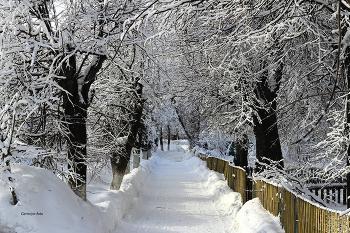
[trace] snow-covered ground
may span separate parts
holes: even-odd
[[[13,166],[13,172],[17,175],[16,184],[20,201],[16,206],[10,205],[11,195],[4,182],[0,179],[0,232],[63,232],[68,233],[89,232],[93,233],[114,232],[147,232],[151,233],[164,232],[211,232],[215,233],[224,232],[244,233],[283,232],[278,219],[265,210],[258,199],[251,200],[242,206],[240,194],[233,192],[226,184],[223,175],[207,169],[205,163],[185,150],[189,147],[182,142],[175,142],[169,151],[155,153],[150,160],[141,162],[141,166],[125,176],[120,191],[109,191],[111,176],[109,171],[102,172],[99,176],[92,179],[88,186],[88,203],[83,202],[62,182],[53,174],[43,169],[19,165]]]

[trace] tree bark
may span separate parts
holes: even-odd
[[[141,152],[140,148],[136,148],[134,149],[133,158],[133,168],[138,168],[140,164],[140,152],[141,154],[140,150]]]
[[[162,126],[160,129],[160,142],[161,150],[164,151],[163,142],[163,137]]]
[[[270,115],[276,108],[276,102],[277,92],[279,88],[279,82],[282,76],[283,65],[281,62],[275,73],[274,78],[275,83],[276,87],[274,89],[269,86],[268,81],[268,77],[267,72],[262,76],[260,82],[257,83],[257,88],[255,89],[255,93],[258,99],[262,102],[264,106],[262,106],[256,110],[261,121],[260,123],[257,116],[254,116],[254,131],[256,139],[256,157],[258,161],[263,162],[270,164],[270,160],[274,161],[278,161],[276,166],[280,169],[284,167],[282,152],[279,137],[277,125],[277,118],[276,114]],[[266,168],[258,163],[256,166],[258,171]],[[263,158],[269,159],[263,161]],[[266,105],[270,105],[267,108]]]
[[[74,192],[86,202],[86,175],[87,171],[86,156],[86,144],[87,140],[86,127],[86,116],[87,106],[82,106],[74,101],[76,103],[74,108],[66,108],[65,114],[70,134],[69,136],[68,153],[69,164],[68,168],[73,171],[80,176],[76,179],[72,177],[70,178],[68,183]]]
[[[176,108],[176,112],[178,117],[178,119],[188,139],[190,144],[190,148],[194,148],[198,142],[199,133],[200,127],[200,120],[199,111],[198,107],[193,110],[191,116],[192,117],[193,117],[190,122],[188,120],[185,122],[184,116],[183,116],[179,110],[179,109]]]
[[[346,51],[346,55],[347,55],[344,62],[345,64],[347,88],[348,91],[350,87],[350,51],[349,47]],[[346,134],[349,139],[350,139],[350,131],[349,127],[350,123],[350,99],[348,94],[346,97],[346,123],[347,121],[346,130]],[[350,172],[346,174],[347,180],[347,198],[349,197],[350,193]],[[347,146],[347,165],[349,168],[350,164],[350,147],[348,144]],[[350,208],[350,202],[348,198],[347,201],[347,208]]]
[[[243,137],[236,140],[236,153],[234,157],[234,164],[243,168],[247,168],[248,164],[248,152],[249,140],[247,136],[248,135],[243,135]]]
[[[152,154],[151,150],[151,146],[149,146],[147,152],[147,159],[151,158]]]
[[[134,147],[133,160],[133,168],[138,168],[140,164],[141,155],[142,149],[143,131],[144,126],[143,125],[142,120],[140,123],[140,127],[138,131],[138,142],[135,148]]]
[[[170,131],[170,127],[171,126],[167,125],[168,133],[168,147],[167,145],[168,152],[170,149],[170,144],[171,138]]]
[[[76,173],[79,177],[69,177],[68,184],[75,193],[85,201],[86,201],[86,177],[87,167],[85,159],[86,155],[86,145],[87,139],[86,132],[86,128],[87,104],[82,102],[80,99],[78,88],[78,81],[75,73],[76,61],[74,56],[69,59],[69,66],[65,67],[65,75],[66,79],[61,81],[61,86],[69,93],[64,93],[63,106],[64,107],[65,119],[69,130],[68,151],[68,158],[69,162],[68,167],[72,172]]]
[[[125,151],[124,151],[123,155],[118,157],[118,160],[111,160],[112,170],[113,174],[113,178],[110,189],[114,190],[119,190],[122,180],[127,168],[128,163],[129,163],[132,150],[133,146],[134,148],[138,131],[141,125],[141,119],[143,107],[143,100],[141,99],[142,91],[142,85],[137,82],[135,84],[136,94],[135,98],[137,100],[134,107],[134,113],[132,119],[129,133],[125,147]]]
[[[10,185],[10,190],[12,197],[13,205],[17,205],[17,204],[19,200],[15,187],[11,186]],[[7,159],[6,164],[5,172],[7,172],[11,174],[12,173],[11,171],[11,167],[9,159],[8,161]],[[8,179],[12,184],[13,180],[11,176],[9,176]],[[5,158],[4,156],[3,160]]]
[[[3,168],[3,171],[8,173],[11,174],[11,166],[10,159],[7,159],[5,158],[11,155],[11,144],[12,142],[15,125],[15,117],[13,114],[12,120],[12,124],[10,132],[10,137],[9,144],[7,149],[7,153],[3,151],[2,156],[2,161],[5,161],[6,166],[7,167]],[[11,182],[10,187],[10,191],[12,196],[13,204],[14,205],[16,205],[18,203],[19,199],[17,194],[16,189],[12,184],[13,180],[10,174],[8,177],[8,181]],[[8,137],[8,135],[4,134],[2,130],[0,130],[0,141],[3,145],[5,143],[3,143],[6,139],[2,138],[4,137]],[[6,148],[2,148],[3,150]]]
[[[349,90],[350,86],[350,49],[348,46],[345,51],[345,57],[343,66],[345,79],[347,90]],[[349,92],[346,98],[345,108],[346,114],[346,121],[347,123],[345,127],[345,133],[346,137],[350,140],[350,127],[349,129],[350,121],[350,103]],[[347,180],[346,201],[348,210],[350,207],[350,202],[348,198],[349,198],[350,194],[350,172],[348,172],[346,176]],[[344,27],[340,28],[341,37],[340,39],[344,38],[348,30],[348,26],[342,26]],[[350,145],[347,145],[347,164],[346,162],[347,167],[350,167]],[[346,6],[339,1],[340,6],[342,11],[348,11]],[[338,19],[338,23],[342,22],[344,19],[344,15],[339,14],[340,19]],[[340,23],[337,28],[341,27]],[[338,12],[341,13],[341,11]],[[342,48],[337,48],[340,49]],[[339,62],[341,61],[336,61]]]
[[[68,184],[77,195],[86,201],[86,174],[87,170],[86,157],[86,144],[87,140],[86,125],[87,109],[90,101],[88,96],[91,84],[95,81],[97,72],[101,69],[103,63],[107,57],[100,55],[97,58],[95,63],[90,66],[89,70],[85,71],[87,76],[83,77],[78,74],[76,69],[77,65],[76,58],[75,56],[70,57],[68,63],[64,63],[62,67],[62,76],[67,77],[59,82],[59,85],[67,92],[63,94],[63,105],[65,116],[65,120],[69,131],[68,146],[68,159],[69,161],[68,168],[78,176],[76,177],[69,177]],[[83,79],[85,80],[84,84],[78,84],[78,79]],[[72,50],[70,47],[68,51]]]

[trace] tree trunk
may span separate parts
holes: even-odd
[[[344,62],[345,66],[347,87],[347,90],[350,90],[350,50],[348,47],[346,50],[346,55],[347,55]],[[346,97],[346,123],[347,121],[346,130],[346,134],[349,139],[350,137],[350,131],[349,127],[350,123],[350,102],[349,93]],[[346,178],[347,176],[347,201],[346,199],[347,204],[347,208],[350,208],[350,202],[348,198],[350,194],[350,172],[348,172]],[[348,144],[347,146],[347,165],[349,168],[350,164],[350,147]]]
[[[148,150],[147,149],[143,149],[142,152],[142,159],[147,160],[148,158],[148,154],[147,156]]]
[[[68,168],[78,175],[78,177],[69,177],[68,184],[75,194],[80,197],[86,202],[86,179],[87,165],[85,160],[86,154],[86,146],[87,138],[86,131],[87,103],[80,99],[83,94],[87,95],[89,93],[79,93],[78,86],[78,80],[75,73],[76,62],[75,57],[69,58],[69,66],[66,71],[66,79],[61,81],[61,85],[68,93],[64,94],[63,104],[65,115],[65,119],[69,130],[68,151],[68,159],[69,161]]]
[[[243,135],[243,137],[236,140],[236,153],[234,157],[234,164],[243,168],[247,168],[248,164],[248,152],[249,140],[247,136],[248,135]]]
[[[12,197],[13,205],[16,205],[18,202],[19,201],[17,193],[15,187],[12,185],[10,186],[10,190]],[[10,162],[8,159],[6,162],[6,169],[5,167],[4,172],[6,172],[11,174],[11,167]],[[9,176],[8,179],[12,184],[13,181],[13,180],[11,176]],[[2,158],[5,159],[5,157]]]
[[[68,148],[68,158],[70,162],[68,168],[72,170],[79,175],[78,179],[70,178],[68,183],[74,192],[86,202],[86,174],[87,170],[86,157],[86,144],[87,140],[86,129],[86,114],[79,115],[79,114],[75,116],[66,112],[66,117],[70,134],[69,138],[70,140]]]
[[[178,117],[178,119],[182,127],[183,128],[188,140],[189,140],[190,148],[194,148],[198,142],[200,129],[200,121],[199,108],[200,107],[196,106],[192,109],[191,109],[190,113],[186,112],[186,115],[177,108],[175,109]],[[186,118],[185,115],[191,116],[189,117],[191,118]]]
[[[133,168],[138,168],[140,164],[140,152],[141,154],[140,150],[141,152],[140,148],[136,148],[134,149],[133,158]]]
[[[151,158],[152,155],[151,146],[149,146],[147,152],[147,159]]]
[[[133,159],[133,168],[138,168],[140,164],[141,154],[142,149],[143,133],[143,129],[144,127],[142,121],[140,123],[140,127],[138,133],[138,142],[135,149],[134,148]]]
[[[163,142],[163,137],[162,126],[160,129],[160,141],[161,151],[164,151]]]
[[[190,148],[193,148],[194,146],[194,141],[191,134],[190,134],[188,130],[185,126],[183,119],[180,115],[181,114],[177,114],[178,116],[179,121],[182,127],[183,128],[188,140],[189,140],[190,146]]]
[[[345,78],[345,85],[347,88],[347,90],[350,90],[350,49],[348,46],[345,51],[345,57],[343,65],[343,70]],[[347,93],[346,98],[345,108],[346,114],[346,121],[347,123],[345,127],[345,134],[349,141],[350,139],[350,127],[349,129],[350,122],[350,102],[349,93]],[[347,207],[349,210],[350,206],[350,202],[348,198],[349,198],[350,194],[350,173],[349,171],[346,175],[347,182],[346,199]],[[344,24],[342,28],[340,29],[341,37],[340,39],[344,38],[348,30],[347,24]],[[346,162],[347,167],[350,167],[350,145],[346,145],[347,147],[347,164]],[[341,6],[337,6],[343,11],[348,11],[347,7],[343,4],[339,5]],[[340,14],[337,16],[340,17],[340,21],[341,23],[344,19],[344,15]],[[342,25],[338,25],[338,27],[340,26]],[[336,62],[340,62],[342,61],[338,61]],[[340,72],[339,70],[339,74],[340,76]],[[341,13],[341,11],[338,12]],[[339,4],[341,3],[340,1]],[[337,48],[340,49],[342,48]]]
[[[278,168],[283,168],[283,161],[280,161],[283,159],[277,126],[277,120],[275,114],[269,118],[265,120],[260,124],[256,118],[254,118],[254,124],[255,122],[254,131],[256,138],[256,156],[258,161],[262,161],[264,157],[271,160],[275,161],[279,161],[279,165]],[[259,115],[262,119],[270,114],[263,110],[259,110]],[[264,168],[259,165],[257,165],[258,170],[262,170]],[[265,162],[269,163],[269,161],[263,161]]]
[[[3,132],[3,130],[7,131],[8,129],[0,129],[0,141],[2,145],[2,155],[1,160],[3,161],[0,161],[1,162],[5,161],[5,164],[6,166],[2,168],[4,173],[8,173],[8,181],[11,183],[9,183],[11,195],[12,195],[13,205],[16,205],[18,202],[19,201],[15,186],[12,184],[13,180],[10,174],[12,173],[11,170],[11,166],[10,159],[6,159],[10,154],[11,156],[11,146],[13,138],[14,129],[15,125],[15,115],[13,114],[11,130],[8,131],[12,132],[10,134],[9,143],[7,148],[5,147],[3,147],[4,145],[4,140],[5,142],[8,138],[7,137],[9,136],[8,134]],[[4,138],[5,136],[6,138],[6,139]]]
[[[258,161],[270,164],[270,160],[274,161],[278,161],[278,168],[280,169],[284,167],[282,152],[279,137],[277,125],[277,118],[276,114],[270,115],[276,108],[276,102],[277,92],[279,88],[279,82],[282,76],[283,65],[281,62],[277,69],[273,78],[275,79],[276,86],[273,91],[268,82],[268,77],[267,72],[262,76],[260,82],[257,83],[257,87],[255,91],[256,96],[265,105],[257,109],[257,112],[261,121],[260,123],[258,119],[255,115],[254,118],[254,131],[256,139],[256,157]],[[260,171],[264,169],[264,167],[257,163],[257,170]],[[263,158],[269,159],[263,161]],[[266,110],[266,105],[269,106]]]
[[[90,101],[89,94],[90,87],[96,79],[96,74],[101,68],[103,63],[107,57],[103,55],[95,56],[94,62],[84,71],[84,75],[79,74],[77,71],[77,64],[75,56],[71,56],[68,61],[62,65],[61,76],[65,76],[65,79],[60,80],[59,85],[67,92],[63,92],[63,105],[67,127],[69,131],[68,146],[68,159],[69,161],[68,168],[78,176],[76,177],[69,177],[68,184],[77,195],[86,201],[86,174],[87,170],[86,157],[86,144],[87,140],[86,125],[87,109]],[[69,52],[75,49],[68,47],[67,50]]]
[[[137,93],[136,100],[137,100],[135,104],[133,118],[131,121],[129,134],[127,140],[125,147],[125,150],[122,156],[119,156],[118,160],[115,159],[111,160],[112,170],[113,174],[113,178],[110,189],[115,190],[119,190],[123,177],[127,169],[127,166],[130,160],[132,149],[135,145],[137,134],[139,129],[141,125],[141,119],[143,107],[143,100],[141,99],[142,91],[142,85],[137,82],[135,83],[136,95]]]
[[[171,138],[170,131],[170,127],[171,126],[167,125],[168,133],[168,147],[167,145],[168,152],[170,149],[170,144]]]
[[[350,171],[349,174],[348,172],[346,176],[347,178],[347,192],[346,192],[347,194],[346,199],[347,197],[346,201],[348,210],[350,207],[350,203],[349,199],[350,193]],[[349,168],[350,164],[350,146],[348,146],[347,153],[347,165]],[[349,116],[350,114],[348,110],[347,115],[347,122],[349,125],[350,121],[350,116]],[[350,105],[349,103],[347,103],[348,107],[350,107],[349,105]]]
[[[124,174],[124,175],[130,173],[131,167],[131,165],[130,160],[129,160],[126,167]]]

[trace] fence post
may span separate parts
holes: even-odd
[[[244,195],[243,202],[244,203],[248,202],[247,201],[247,197],[248,198],[246,189],[247,187],[247,176],[245,171],[241,170],[241,177],[242,177],[240,185],[242,190],[242,194]]]
[[[253,193],[252,180],[247,174],[246,181],[247,197],[247,201],[252,200]]]
[[[293,194],[294,210],[294,233],[298,233],[298,226],[297,222],[298,224],[297,213],[297,199],[295,195]]]
[[[330,201],[330,189],[326,189],[327,201],[328,204]]]
[[[256,198],[256,182],[252,181],[253,183],[253,198]]]
[[[235,182],[235,177],[236,179],[235,174],[235,169],[233,166],[232,171],[233,169],[232,182],[232,189],[235,193],[235,184],[234,186]]]
[[[281,206],[282,202],[281,204],[282,198],[282,189],[284,188],[280,187],[279,188],[279,196],[278,209],[278,213],[277,214],[281,220]]]

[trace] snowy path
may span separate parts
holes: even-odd
[[[147,188],[138,199],[138,204],[132,207],[124,217],[123,221],[119,223],[115,232],[147,232],[151,233],[166,232],[180,232],[184,233],[203,232],[225,232],[224,227],[228,225],[223,222],[228,217],[220,215],[212,200],[212,194],[210,195],[207,189],[198,176],[198,173],[192,171],[194,167],[185,162],[180,162],[187,156],[179,147],[177,150],[169,151],[157,154],[162,157],[153,170]]]
[[[5,182],[0,178],[0,232],[37,233],[122,233],[192,233],[196,232],[207,233],[284,233],[280,225],[279,218],[272,215],[263,208],[258,198],[249,201],[242,206],[241,197],[239,193],[234,192],[228,187],[223,175],[208,169],[206,163],[195,157],[190,153],[185,153],[186,144],[175,142],[171,146],[171,150],[154,155],[150,160],[142,162],[139,168],[132,170],[129,174],[125,175],[120,190],[110,190],[110,184],[112,177],[110,169],[106,167],[91,179],[88,185],[88,202],[83,201],[75,195],[73,191],[53,173],[45,169],[19,164],[13,166],[12,171],[16,178],[15,182],[21,201],[19,205],[12,205],[9,201],[12,197],[6,186]]]

